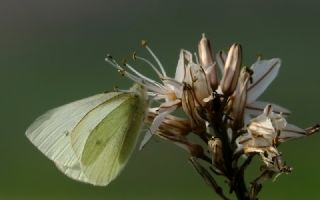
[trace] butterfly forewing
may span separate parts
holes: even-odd
[[[51,110],[47,112],[35,120],[35,122],[26,130],[26,135],[31,142],[44,154],[50,159],[60,165],[73,165],[73,163],[77,161],[77,159],[71,146],[70,139],[70,134],[79,122],[90,110],[94,109],[101,104],[106,101],[120,94],[113,92],[109,93],[100,94],[70,103],[60,107]]]

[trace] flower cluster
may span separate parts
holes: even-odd
[[[261,180],[267,177],[271,177],[275,174],[288,173],[293,169],[287,166],[277,148],[279,144],[288,140],[309,135],[319,130],[319,126],[303,129],[287,123],[286,117],[290,112],[283,107],[270,103],[257,100],[278,74],[281,63],[279,58],[265,59],[258,58],[250,68],[242,65],[242,48],[240,44],[233,44],[227,53],[220,51],[214,54],[209,41],[203,34],[198,45],[198,53],[193,56],[191,52],[181,49],[174,79],[166,74],[163,66],[145,41],[143,45],[153,58],[156,64],[144,58],[134,54],[134,60],[139,61],[151,67],[159,77],[159,81],[152,80],[127,63],[120,65],[110,56],[105,59],[123,75],[145,87],[152,102],[149,111],[146,121],[151,124],[141,144],[140,149],[155,135],[173,142],[188,151],[191,156],[190,161],[203,177],[223,199],[227,199],[213,178],[213,174],[224,176],[228,180],[230,191],[234,191],[239,199],[252,199],[256,197],[261,188]],[[263,165],[263,172],[254,182],[250,188],[246,187],[243,172],[255,154],[260,155]],[[200,137],[203,143],[194,143],[189,139],[188,134],[194,134]],[[174,111],[181,108],[187,117],[182,118],[174,115]],[[201,159],[208,162],[211,173],[197,160]],[[241,157],[246,159],[242,162],[238,162]]]

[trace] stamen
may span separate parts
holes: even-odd
[[[182,83],[172,78],[166,77],[167,78],[163,78],[160,80],[165,81],[171,85],[175,87],[173,88],[177,88],[182,86]]]
[[[131,66],[129,64],[125,63],[125,66],[135,74],[139,77],[145,80],[158,86],[161,87],[161,85],[155,81],[145,76],[136,70]]]
[[[125,74],[127,77],[135,82],[140,84],[147,88],[147,89],[156,93],[165,94],[167,93],[166,89],[161,86],[162,87],[156,86],[158,85],[153,85],[152,81],[150,84],[150,82],[146,83],[146,81],[129,73],[125,71]]]
[[[139,76],[140,73],[138,72],[137,76],[127,72],[123,67],[121,67],[113,57],[109,55],[108,54],[105,60],[118,70],[121,74],[121,75],[125,76],[135,82],[140,84],[144,86],[148,89],[157,93],[164,94],[166,94],[167,90],[161,85],[160,85],[156,82],[151,80],[151,81],[147,78],[148,79],[144,79],[144,76]],[[127,63],[126,65],[130,70],[137,71],[130,66],[129,68]]]
[[[154,53],[149,47],[146,43],[147,42],[143,43],[143,45],[151,55],[154,59],[158,65],[161,71],[163,76],[165,77],[167,76],[163,66],[160,61]]]
[[[142,57],[135,55],[135,59],[138,59],[146,63],[150,66],[152,67],[152,68],[161,79],[162,77],[163,76],[157,68],[148,60]]]
[[[112,67],[116,68],[119,73],[123,76],[125,76],[125,69],[120,66],[117,62],[112,56],[108,54],[106,58],[105,57],[105,61],[106,61],[111,64]]]

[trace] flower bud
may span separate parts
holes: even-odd
[[[186,74],[185,83],[189,84],[191,87],[196,99],[196,102],[200,104],[204,104],[203,99],[209,97],[212,92],[212,91],[207,80],[205,72],[203,70],[199,64],[190,63],[188,67],[189,70],[188,70]]]
[[[234,91],[236,88],[239,77],[241,65],[242,57],[242,50],[240,45],[238,44],[233,44],[230,49],[228,53],[227,58],[225,64],[223,77],[221,81],[221,87],[222,91],[226,96],[230,96]]]
[[[232,121],[232,128],[235,130],[242,128],[244,124],[244,114],[245,108],[247,101],[247,90],[249,82],[250,76],[250,74],[246,68],[242,68],[240,75],[239,81],[238,82],[238,86],[233,96],[231,115],[233,120]]]
[[[204,70],[209,83],[212,89],[213,90],[214,90],[218,87],[219,81],[217,75],[216,69],[216,65],[214,61],[213,55],[211,47],[210,42],[205,36],[204,33],[198,45],[198,49],[199,59],[200,64],[203,68]]]
[[[214,63],[210,41],[206,38],[204,34],[202,34],[202,37],[198,45],[199,60],[202,67],[203,66],[205,70],[207,67],[208,66],[213,65]]]
[[[183,110],[186,114],[190,120],[192,129],[196,129],[203,126],[204,125],[204,121],[199,112],[198,111],[199,108],[201,108],[200,102],[198,101],[196,96],[195,95],[193,88],[191,85],[186,85],[183,90],[181,101]]]
[[[215,137],[212,137],[208,142],[209,151],[211,152],[212,156],[212,162],[213,166],[214,166],[218,169],[222,171],[224,171],[224,162],[222,148],[222,142],[219,138]]]

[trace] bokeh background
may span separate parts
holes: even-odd
[[[52,162],[40,153],[25,137],[24,131],[36,117],[51,108],[119,86],[126,89],[131,83],[122,77],[103,60],[106,54],[111,53],[118,59],[126,58],[135,50],[141,55],[147,55],[139,46],[141,39],[147,39],[150,45],[164,64],[169,74],[173,75],[180,47],[195,51],[202,32],[212,40],[215,49],[227,49],[234,41],[243,44],[245,64],[250,65],[260,53],[266,58],[279,57],[284,61],[277,79],[260,99],[272,101],[289,108],[294,113],[289,117],[290,122],[305,128],[319,121],[320,99],[319,91],[320,79],[319,49],[320,43],[319,2],[314,0],[293,0],[289,1],[269,0],[209,0],[187,1],[149,0],[94,0],[90,1],[74,0],[30,0],[26,1],[10,0],[0,0],[0,154],[0,200],[60,200],[140,199],[217,199],[217,197],[198,175],[187,161],[187,154],[172,144],[155,139],[142,151],[136,151],[128,165],[120,176],[107,187],[95,187],[68,179],[56,169]],[[317,199],[320,195],[320,163],[319,159],[320,145],[320,135],[314,136],[282,145],[281,150],[289,164],[295,168],[291,175],[282,175],[274,182],[270,181],[266,183],[261,194],[261,199]]]

